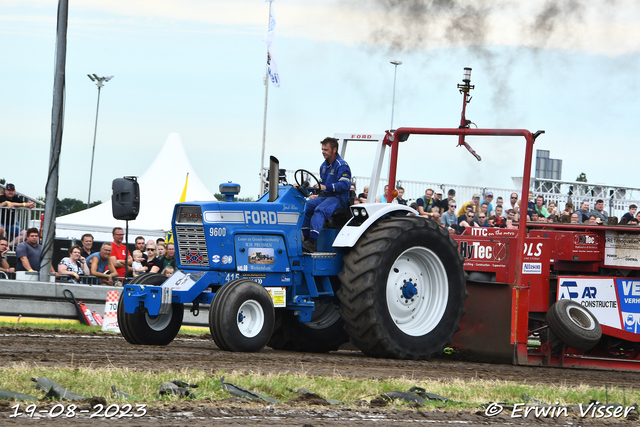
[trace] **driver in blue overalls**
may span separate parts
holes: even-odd
[[[334,211],[339,207],[348,208],[348,202],[351,184],[351,171],[347,163],[338,155],[338,139],[328,137],[321,141],[323,156],[325,160],[320,167],[319,188],[315,185],[319,192],[317,196],[313,196],[307,203],[302,229],[303,236],[305,237],[304,248],[305,252],[315,252],[317,248],[317,239],[326,219],[330,218]]]

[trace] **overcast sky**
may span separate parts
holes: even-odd
[[[535,148],[551,150],[551,157],[563,159],[563,180],[573,180],[583,171],[590,182],[638,187],[636,132],[640,35],[640,4],[634,0],[582,1],[467,0],[431,1],[356,0],[311,2],[300,0],[278,0],[273,3],[276,17],[276,55],[282,86],[269,88],[266,153],[280,158],[281,168],[317,170],[322,160],[319,141],[338,132],[380,134],[390,127],[394,67],[389,60],[402,60],[397,73],[394,127],[458,127],[462,99],[455,86],[461,82],[463,66],[472,67],[473,98],[466,116],[480,127],[545,129]],[[113,178],[144,173],[171,132],[179,133],[195,169],[212,193],[225,181],[241,183],[244,197],[257,195],[264,107],[265,42],[269,4],[263,1],[165,0],[71,0],[69,10],[65,117],[61,163],[59,197],[87,198],[97,88],[86,75],[116,76],[102,89],[91,200],[110,198]],[[49,155],[57,5],[55,0],[0,0],[0,141],[3,159],[0,175],[32,197],[44,196]],[[518,138],[468,140],[483,159],[480,163],[462,149],[455,149],[456,139],[412,137],[400,150],[400,179],[511,188],[511,177],[522,175],[523,143]],[[363,144],[346,154],[355,176],[370,176],[374,148]],[[182,180],[168,165],[157,181]]]

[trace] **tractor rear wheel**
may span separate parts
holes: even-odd
[[[282,309],[276,311],[276,326],[268,345],[275,350],[283,350],[303,352],[324,353],[337,350],[340,346],[348,341],[349,337],[344,328],[344,322],[341,318],[337,305],[331,301],[326,303],[317,303],[310,322],[300,322],[297,316],[290,310]]]
[[[238,279],[229,282],[222,286],[214,297],[210,310],[209,319],[210,331],[214,341],[221,350],[241,352],[258,352],[267,344],[273,332],[275,320],[274,307],[271,297],[264,287],[249,279]]]
[[[600,340],[602,336],[601,326],[595,316],[586,308],[572,300],[562,299],[550,306],[547,315],[547,321],[550,329],[561,342],[574,349],[582,351],[586,351],[592,349]]]
[[[341,303],[340,312],[345,322],[345,328],[354,344],[368,356],[402,359],[428,359],[451,342],[453,334],[458,330],[466,296],[466,275],[463,269],[463,259],[457,249],[457,245],[444,228],[433,221],[418,217],[398,217],[383,220],[370,227],[345,257],[343,270],[339,275],[342,285],[338,293]]]
[[[172,304],[169,313],[152,316],[148,314],[147,310],[139,310],[131,314],[125,312],[123,300],[124,296],[124,290],[119,301],[117,314],[119,327],[124,338],[130,343],[144,345],[168,345],[177,335],[180,329],[182,323],[184,312],[184,308],[183,304],[177,303]],[[129,284],[159,286],[167,279],[164,275],[157,273],[146,273],[133,279]]]

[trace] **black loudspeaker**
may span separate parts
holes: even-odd
[[[126,177],[122,178],[113,179],[112,188],[112,211],[114,219],[125,220],[135,220],[139,213],[140,199],[139,185],[135,177]]]

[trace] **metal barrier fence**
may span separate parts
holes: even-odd
[[[0,279],[0,316],[16,317],[20,315],[26,317],[60,319],[78,319],[75,306],[64,297],[64,290],[68,289],[73,293],[76,300],[85,303],[90,310],[98,312],[104,317],[104,310],[108,292],[116,289],[120,294],[124,288],[110,286],[63,283],[51,283],[32,281],[24,281]],[[190,326],[208,326],[208,307],[199,306],[200,314],[196,317],[190,312],[191,304],[185,304],[183,325]]]
[[[21,234],[29,228],[33,227],[41,229],[41,221],[44,214],[44,205],[39,201],[33,209],[23,208],[12,208],[0,207],[0,224],[2,224],[2,230],[0,230],[0,235],[6,237],[9,243],[9,250],[13,252],[18,243],[23,240]]]

